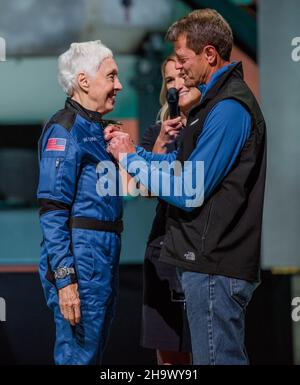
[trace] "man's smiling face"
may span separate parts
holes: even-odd
[[[176,69],[179,69],[182,73],[185,83],[187,87],[197,86],[198,84],[205,83],[209,72],[209,66],[203,54],[203,53],[196,54],[193,50],[187,47],[186,35],[181,34],[177,39],[174,44],[174,48],[177,59],[176,65]]]

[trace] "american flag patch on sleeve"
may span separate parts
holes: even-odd
[[[65,151],[66,143],[66,139],[62,138],[49,138],[46,147],[46,151]]]

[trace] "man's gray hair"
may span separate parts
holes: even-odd
[[[100,40],[93,41],[78,43],[72,43],[67,51],[60,55],[58,59],[58,79],[59,83],[68,96],[72,96],[77,84],[77,77],[78,73],[83,72],[91,76],[95,76],[103,60],[109,57],[113,57],[112,51],[103,44],[102,44]]]

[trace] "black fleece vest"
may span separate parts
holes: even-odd
[[[262,217],[266,168],[266,128],[262,113],[254,96],[244,81],[241,63],[237,63],[222,74],[216,83],[207,93],[202,101],[195,107],[190,112],[178,158],[182,162],[188,159],[196,145],[197,138],[201,134],[206,117],[217,103],[226,99],[234,99],[243,105],[251,115],[251,134],[231,169],[210,196],[206,198],[202,206],[195,209],[190,213],[170,205],[167,214],[167,231],[161,254],[161,260],[178,266],[184,269],[209,274],[223,275],[251,281],[259,281],[259,266],[261,243]],[[189,124],[198,119],[197,123]]]

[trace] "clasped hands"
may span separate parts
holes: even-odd
[[[119,126],[110,125],[105,128],[104,133],[104,138],[108,143],[107,150],[117,161],[121,161],[122,157],[127,154],[136,152],[136,150],[132,140],[129,134],[121,130]]]
[[[104,137],[108,144],[107,150],[116,160],[120,162],[123,156],[125,156],[130,153],[135,153],[136,151],[135,146],[129,134],[121,130],[119,126],[110,125],[105,128],[104,133]],[[156,142],[156,146],[163,147],[172,142],[178,137],[183,126],[181,117],[177,117],[177,118],[164,121],[161,125],[161,129],[158,137]]]

